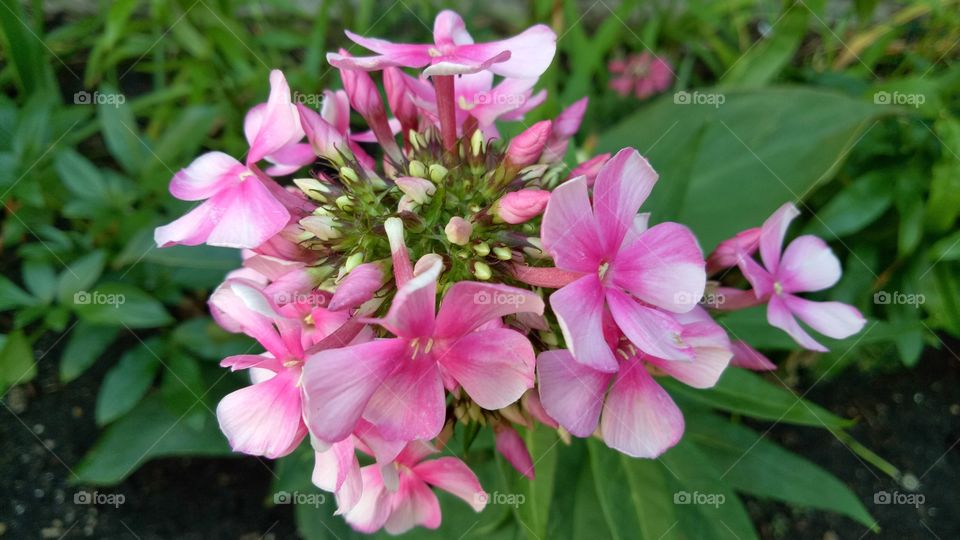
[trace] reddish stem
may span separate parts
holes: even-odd
[[[455,106],[454,77],[450,75],[444,76],[433,76],[433,82],[436,94],[436,100],[440,122],[441,134],[444,147],[448,152],[452,152],[455,147],[457,138],[456,129]]]

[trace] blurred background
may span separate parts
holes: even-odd
[[[0,538],[346,538],[349,534],[331,506],[291,504],[276,495],[309,489],[309,452],[275,462],[231,455],[212,413],[220,397],[242,382],[216,365],[221,358],[250,349],[249,340],[220,331],[207,316],[206,296],[240,260],[234,251],[208,247],[155,249],[152,229],[182,214],[189,206],[166,193],[170,177],[205,149],[241,156],[246,150],[241,124],[246,109],[266,99],[268,70],[280,67],[304,104],[340,82],[323,55],[340,47],[362,53],[343,36],[343,29],[396,41],[426,41],[436,12],[448,6],[460,11],[477,41],[506,37],[540,21],[559,35],[557,59],[540,81],[550,98],[527,119],[549,118],[583,95],[591,101],[570,164],[599,152],[634,146],[649,158],[662,177],[648,208],[658,220],[675,219],[693,226],[707,252],[721,239],[759,223],[784,201],[796,201],[803,212],[801,230],[827,238],[844,264],[846,275],[832,296],[855,305],[870,319],[866,332],[824,355],[796,351],[786,334],[765,326],[762,311],[747,310],[725,320],[732,332],[746,334],[781,367],[770,378],[855,424],[844,432],[797,425],[773,402],[765,419],[742,422],[840,478],[874,519],[844,517],[816,499],[818,486],[799,474],[789,478],[773,452],[752,477],[732,481],[759,538],[959,538],[956,491],[960,481],[960,242],[960,12],[955,1],[713,1],[565,0],[458,2],[391,0],[249,2],[223,0],[0,1],[0,395]],[[592,482],[623,482],[622,477],[596,478],[575,444],[544,463],[560,472],[557,481],[540,485],[552,505],[514,522],[508,506],[475,516],[464,506],[444,513],[444,529],[427,537],[614,537],[592,497]],[[475,461],[493,460],[479,445]]]

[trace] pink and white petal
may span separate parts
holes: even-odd
[[[291,452],[307,433],[301,414],[301,398],[296,383],[297,373],[293,370],[284,370],[268,380],[230,393],[221,400],[217,408],[217,416],[220,427],[234,451],[275,459]]]
[[[235,371],[253,368],[255,367],[259,368],[268,369],[274,372],[280,372],[283,368],[282,363],[272,356],[260,355],[236,355],[227,357],[222,360],[219,365],[225,368],[230,368],[231,371]]]
[[[357,266],[347,274],[337,287],[329,303],[328,308],[333,311],[355,308],[372,298],[382,285],[385,277],[382,266],[375,263],[365,263]]]
[[[755,371],[772,371],[777,369],[777,365],[772,362],[764,355],[745,342],[738,340],[731,341],[731,348],[734,354],[730,365]]]
[[[339,489],[335,492],[335,496],[338,508],[335,514],[340,515],[347,513],[355,507],[361,498],[363,490],[363,484],[361,470],[355,456],[354,461],[350,466],[343,482]]]
[[[463,19],[455,12],[451,10],[443,10],[435,18],[433,29],[433,36],[436,45],[460,45],[473,43],[473,39],[467,31]]]
[[[596,430],[608,385],[613,375],[595,370],[576,361],[568,350],[551,350],[540,353],[537,363],[537,370],[540,402],[547,413],[570,433],[579,437],[588,437]]]
[[[753,294],[757,300],[761,300],[771,295],[774,289],[774,280],[773,275],[756,262],[752,256],[743,255],[739,259],[738,266],[744,276],[753,288]]]
[[[468,281],[462,281],[456,283],[446,292],[437,315],[435,335],[439,337],[458,337],[468,334],[487,322],[509,315],[520,313],[543,314],[544,302],[538,295],[530,291],[510,286]]]
[[[624,366],[612,385],[603,410],[601,425],[601,434],[607,445],[632,457],[645,458],[656,458],[679,442],[685,428],[683,415],[666,391],[656,383],[643,365]]]
[[[354,434],[367,448],[379,464],[386,464],[394,461],[407,445],[406,441],[392,441],[385,438],[377,427],[362,419],[358,424]]]
[[[308,357],[304,365],[301,382],[304,399],[304,416],[312,434],[324,442],[336,442],[348,437],[355,427],[372,395],[406,357],[408,346],[404,340],[384,339],[337,349],[325,350]]]
[[[541,238],[545,249],[554,260],[556,266],[563,269],[591,273],[597,271],[604,257],[603,246],[588,195],[585,177],[579,177],[562,184],[553,191],[544,213],[541,229]]]
[[[261,119],[259,128],[253,140],[248,140],[250,148],[247,158],[247,163],[255,163],[270,154],[291,143],[296,142],[304,136],[296,108],[291,100],[291,92],[283,73],[279,70],[272,70],[270,74],[271,91]]]
[[[495,437],[495,445],[498,452],[522,475],[530,480],[534,480],[535,476],[533,460],[525,443],[516,430],[511,427],[504,425],[500,425],[494,427]]]
[[[207,199],[222,190],[237,184],[240,173],[246,169],[239,161],[224,153],[215,151],[206,153],[198,157],[187,167],[176,173],[171,181],[169,188],[171,194],[178,199],[191,201]]]
[[[503,77],[524,78],[535,78],[540,76],[549,66],[555,55],[557,36],[547,25],[538,24],[513,37],[503,40],[478,44],[457,46],[457,56],[479,61],[491,58],[504,51],[510,51],[510,59],[493,65],[489,68],[492,72]]]
[[[676,313],[684,313],[694,308],[702,297],[706,284],[705,261],[696,238],[687,227],[671,222],[654,225],[636,237],[636,241],[618,253],[610,268],[611,278],[616,285],[623,288],[645,302]]]
[[[693,347],[695,355],[693,361],[673,361],[650,357],[648,362],[674,378],[694,388],[709,388],[713,387],[729,364],[733,354],[726,332],[716,323],[710,321],[693,323],[684,326],[683,339]]]
[[[423,70],[422,74],[427,77],[461,75],[473,74],[485,70],[490,69],[495,64],[507,61],[511,56],[510,51],[503,51],[493,56],[482,60],[467,56],[457,54],[444,56],[434,59],[432,64]],[[472,45],[468,45],[465,47],[472,47]]]
[[[475,332],[453,340],[449,345],[437,343],[437,360],[450,375],[457,381],[476,404],[487,410],[497,410],[516,402],[526,391],[534,386],[535,374],[535,353],[528,339],[517,331],[506,329],[491,329]]]
[[[398,491],[393,496],[394,502],[392,511],[384,526],[385,530],[392,535],[397,535],[406,532],[419,525],[429,529],[437,529],[441,522],[441,513],[439,501],[431,489],[423,481],[409,473],[401,475]]]
[[[867,322],[858,310],[852,306],[844,303],[832,301],[828,302],[817,302],[791,295],[783,295],[783,299],[788,309],[802,321],[818,332],[834,339],[843,339],[858,333]]]
[[[294,143],[286,146],[267,156],[266,160],[273,164],[264,171],[271,176],[284,176],[292,174],[307,165],[312,163],[316,160],[316,156],[310,144],[298,143]]]
[[[544,408],[541,402],[539,392],[535,388],[525,393],[521,400],[521,409],[528,413],[534,420],[555,429],[559,426],[558,422],[550,416]]]
[[[312,483],[319,488],[329,492],[339,491],[354,468],[359,472],[359,463],[356,457],[353,441],[349,438],[332,445],[324,451],[315,451],[315,462],[311,478]]]
[[[625,236],[632,226],[640,207],[649,195],[658,178],[657,174],[645,159],[634,148],[624,148],[603,165],[594,184],[593,197],[593,207],[601,238],[605,242],[606,252],[615,252],[620,246]]]
[[[349,97],[344,89],[334,91],[326,90],[323,93],[324,98],[320,109],[320,115],[323,120],[335,128],[338,133],[345,135],[349,132],[350,126],[350,112]]]
[[[770,273],[775,274],[780,261],[782,248],[787,229],[791,222],[800,214],[794,203],[787,203],[782,206],[770,217],[766,220],[761,228],[759,240],[759,248],[762,260],[766,268]]]
[[[606,299],[611,313],[617,325],[630,342],[642,351],[650,355],[668,360],[687,361],[692,360],[695,355],[693,348],[682,340],[683,328],[673,316],[667,313],[642,304],[624,293],[614,289],[606,289]]]
[[[783,291],[788,293],[820,291],[833,286],[839,281],[842,273],[840,262],[826,243],[820,238],[810,235],[805,235],[797,238],[790,243],[784,253],[776,274],[776,280],[782,285]]]
[[[434,360],[421,352],[420,357],[415,359],[405,358],[399,368],[382,382],[372,396],[363,414],[363,418],[375,426],[385,439],[409,441],[417,439],[431,439],[439,434],[443,426],[445,414],[444,390],[439,371]]]
[[[804,330],[800,326],[795,319],[793,314],[780,295],[772,295],[769,300],[767,310],[767,317],[768,323],[787,332],[799,345],[809,350],[827,353],[828,349],[815,340]]]
[[[487,497],[475,473],[463,462],[457,458],[448,456],[432,460],[420,462],[412,467],[414,474],[426,483],[445,491],[465,501],[477,512],[482,511],[486,504]]]
[[[429,51],[432,45],[412,44],[396,44],[382,39],[363,37],[348,30],[344,32],[349,39],[362,46],[381,55],[385,55],[398,65],[414,68],[423,66],[429,63],[431,58]]]
[[[553,293],[549,299],[551,307],[559,323],[567,348],[577,361],[596,370],[610,373],[617,370],[617,361],[604,337],[603,327],[604,307],[604,290],[596,274],[589,274],[578,279]]]
[[[427,337],[433,334],[435,326],[435,314],[437,281],[443,268],[443,261],[435,261],[428,269],[410,279],[400,287],[393,300],[390,309],[384,318],[372,321],[386,328],[396,335],[408,338]]]
[[[362,486],[360,498],[352,508],[344,513],[345,519],[352,528],[360,532],[369,534],[378,531],[384,524],[389,517],[392,507],[392,494],[385,489],[378,466],[371,465],[361,468],[361,480]]]
[[[217,194],[206,202],[214,203],[214,209],[209,217],[214,225],[206,240],[207,245],[238,248],[256,248],[281,231],[290,220],[290,215],[285,206],[279,202],[267,188],[256,178],[247,178],[238,186]]]
[[[206,241],[216,222],[214,221],[219,214],[218,204],[213,199],[209,199],[176,220],[166,225],[157,227],[154,232],[154,241],[158,247],[168,247],[174,245],[183,245],[194,246],[202,244]]]

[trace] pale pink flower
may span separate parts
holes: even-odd
[[[656,56],[648,52],[630,55],[626,60],[618,59],[610,62],[608,68],[611,73],[616,75],[610,82],[611,88],[624,97],[632,93],[639,99],[645,99],[651,96],[662,92],[669,88],[673,80],[674,76],[670,63],[662,57]]]
[[[668,222],[646,229],[646,219],[636,213],[657,181],[657,174],[636,150],[625,148],[603,166],[594,186],[592,208],[586,182],[582,177],[562,184],[553,192],[544,215],[541,230],[542,244],[559,269],[579,273],[581,277],[550,295],[550,305],[560,324],[567,347],[579,362],[600,371],[615,372],[618,364],[602,333],[604,313],[609,310],[620,329],[634,345],[647,354],[674,360],[690,360],[693,356],[692,347],[682,339],[682,327],[670,313],[689,312],[702,296],[705,285],[704,260],[696,239],[686,226]]]
[[[841,276],[840,262],[822,239],[811,235],[803,235],[795,239],[783,250],[783,244],[787,227],[800,213],[791,202],[780,207],[763,225],[759,237],[759,250],[763,267],[747,254],[739,258],[740,269],[752,286],[757,299],[768,302],[767,317],[769,324],[785,331],[801,346],[811,350],[824,352],[828,349],[812,338],[796,321],[795,316],[818,332],[835,339],[842,339],[860,332],[866,321],[855,307],[839,302],[813,302],[795,294],[824,290],[836,284]]]
[[[330,63],[341,68],[365,70],[380,70],[391,66],[417,68],[428,66],[424,71],[424,75],[451,75],[473,73],[488,69],[494,73],[505,77],[534,78],[542,74],[552,60],[556,46],[556,35],[550,28],[542,24],[533,26],[515,37],[487,43],[475,44],[466,29],[462,18],[453,11],[445,10],[437,15],[433,28],[434,44],[395,44],[382,39],[368,38],[346,31],[346,35],[354,42],[377,53],[375,57],[350,57],[330,52],[327,57]]]

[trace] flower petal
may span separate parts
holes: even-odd
[[[649,195],[658,178],[657,174],[645,159],[635,149],[625,148],[604,164],[594,184],[593,199],[593,207],[601,237],[605,244],[607,252],[615,252],[622,242],[624,237],[632,226],[640,207]]]
[[[296,372],[292,370],[283,370],[275,376],[263,382],[234,391],[222,399],[217,408],[217,416],[220,427],[234,451],[263,456],[274,459],[290,453],[306,434],[306,427],[302,419],[300,394],[296,384]]]
[[[443,298],[436,321],[435,335],[439,337],[458,337],[468,334],[487,322],[509,315],[520,313],[530,313],[543,314],[544,302],[538,295],[530,291],[510,286],[468,281],[460,281],[451,286]]]
[[[780,261],[782,248],[786,232],[789,225],[799,214],[798,209],[791,203],[787,203],[782,206],[770,217],[766,220],[761,229],[759,243],[761,258],[767,270],[772,274],[776,273]]]
[[[333,311],[354,308],[371,299],[378,289],[383,285],[384,273],[381,265],[374,263],[365,263],[359,265],[349,272],[339,284],[327,308]]]
[[[800,345],[806,349],[821,352],[827,352],[828,349],[816,341],[804,330],[800,327],[789,308],[780,295],[772,295],[769,300],[767,310],[767,319],[769,324],[785,331]]]
[[[236,183],[239,176],[246,168],[238,161],[232,157],[222,152],[208,152],[198,157],[187,167],[176,173],[171,181],[169,189],[171,194],[178,199],[191,201],[207,199],[222,190],[228,188]]]
[[[534,471],[534,465],[528,449],[525,443],[516,430],[506,425],[499,425],[494,427],[495,435],[495,444],[497,451],[501,453],[508,462],[521,474],[530,480],[534,480],[535,476]]]
[[[682,436],[685,426],[682,414],[667,392],[655,382],[641,363],[622,368],[611,388],[602,414],[601,433],[607,445],[632,457],[655,458],[676,444]]]
[[[423,481],[466,501],[476,512],[482,511],[486,504],[486,496],[477,477],[469,467],[458,458],[450,456],[421,462],[412,467],[413,472]]]
[[[441,511],[437,497],[424,481],[409,473],[401,475],[398,490],[393,496],[394,502],[392,511],[384,526],[385,530],[390,534],[397,535],[408,531],[418,525],[431,529],[437,529],[441,522]]]
[[[437,280],[443,267],[442,262],[437,261],[426,270],[406,282],[398,291],[394,297],[389,311],[383,319],[373,321],[383,326],[398,336],[409,338],[424,337],[431,336],[434,331]]]
[[[776,280],[781,283],[784,292],[790,293],[797,292],[810,292],[823,290],[833,286],[839,281],[842,273],[840,262],[826,243],[820,238],[810,235],[805,235],[797,238],[789,244],[784,253],[776,274]]]
[[[536,78],[543,74],[552,62],[556,49],[557,36],[550,28],[542,24],[538,24],[513,37],[507,39],[485,43],[460,45],[456,50],[456,57],[479,62],[489,59],[505,51],[509,51],[510,55],[508,60],[491,65],[489,69],[494,73],[503,77],[526,78]]]
[[[260,125],[253,139],[247,139],[250,146],[247,158],[247,163],[254,163],[275,152],[288,144],[299,141],[303,137],[304,133],[299,121],[299,115],[296,108],[292,102],[290,88],[281,70],[272,70],[270,74],[271,91],[265,108],[259,121]]]
[[[506,329],[490,329],[475,332],[453,342],[449,347],[437,351],[438,363],[459,383],[474,402],[484,409],[497,410],[517,401],[527,389],[533,388],[535,376],[535,353],[528,339],[517,331]]]
[[[650,355],[669,360],[692,360],[695,354],[691,346],[682,340],[682,326],[674,317],[667,313],[644,305],[620,291],[613,289],[606,289],[607,302],[614,319],[622,332],[637,348]]]
[[[777,365],[772,362],[765,356],[752,347],[744,341],[735,340],[731,342],[731,348],[734,354],[730,365],[755,371],[772,371],[777,369]]]
[[[405,357],[398,369],[383,381],[372,396],[363,414],[363,418],[378,428],[383,437],[389,440],[400,440],[431,439],[439,434],[443,426],[445,411],[444,391],[439,371],[433,359],[426,355],[411,359]]]
[[[580,177],[561,184],[552,193],[543,216],[541,231],[541,238],[545,249],[554,260],[557,267],[568,270],[573,270],[589,273],[596,272],[601,264],[604,254],[594,215],[590,205],[585,177]]]
[[[358,501],[350,510],[345,513],[345,519],[350,526],[360,532],[369,534],[375,532],[381,528],[389,517],[392,508],[391,495],[385,488],[378,465],[371,465],[361,468],[362,493]]]
[[[604,290],[596,274],[592,274],[580,278],[555,292],[549,298],[551,308],[556,316],[564,337],[565,344],[577,361],[594,369],[606,372],[614,372],[617,368],[617,362],[604,336],[603,327],[604,305]]]
[[[683,340],[693,347],[695,355],[693,361],[673,361],[656,358],[647,358],[648,362],[674,378],[694,388],[709,388],[714,386],[728,365],[733,355],[728,336],[722,327],[711,320],[686,324],[683,328]]]
[[[817,302],[791,295],[784,295],[783,299],[789,310],[805,323],[818,332],[834,339],[844,339],[857,333],[865,326],[866,321],[858,310],[852,306],[839,302]]]
[[[568,350],[550,350],[540,353],[537,362],[537,370],[540,401],[547,413],[570,433],[579,437],[588,437],[595,431],[599,420],[605,394],[612,375],[591,368],[576,361]]]

